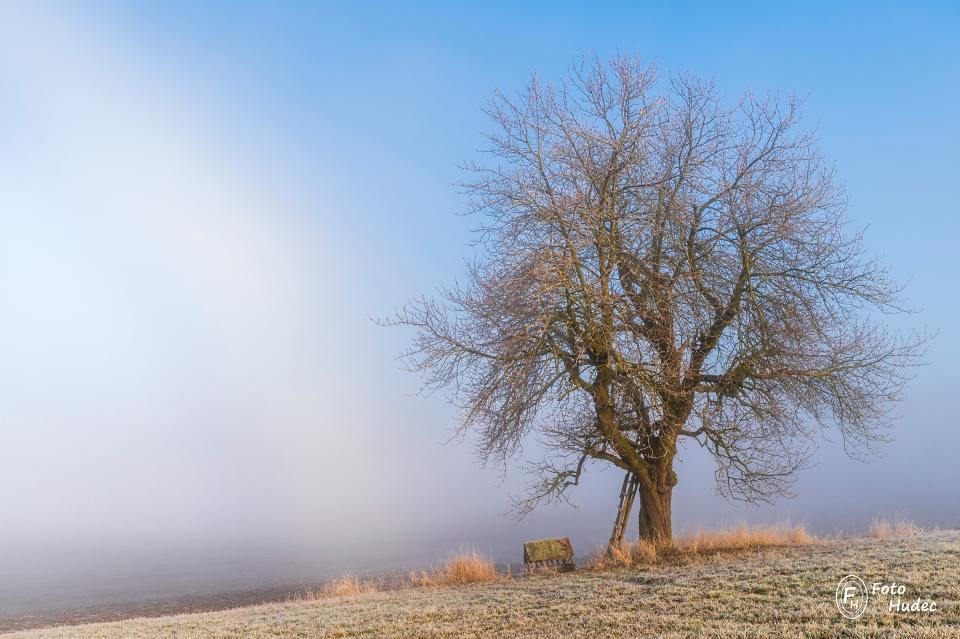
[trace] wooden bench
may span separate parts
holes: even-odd
[[[524,543],[523,549],[524,555],[523,561],[529,572],[539,567],[547,567],[560,572],[573,571],[575,567],[573,550],[569,538],[555,538],[528,542]]]

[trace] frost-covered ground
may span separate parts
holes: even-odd
[[[516,578],[455,588],[428,588],[367,594],[354,597],[263,605],[225,611],[36,630],[3,636],[25,639],[252,638],[417,637],[548,637],[568,639],[575,637],[847,637],[960,638],[960,531],[944,531],[897,539],[859,539],[697,558],[683,565],[661,565],[650,568]],[[890,612],[888,594],[871,595],[864,615],[858,620],[845,620],[836,609],[835,595],[840,579],[849,574],[859,575],[867,584],[895,582],[905,588],[901,601],[929,600],[936,604],[936,612]]]

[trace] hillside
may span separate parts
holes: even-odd
[[[588,572],[507,579],[461,587],[423,588],[330,599],[263,605],[217,612],[38,630],[2,635],[7,639],[125,639],[156,638],[197,639],[239,637],[249,638],[434,637],[550,637],[568,639],[575,637],[839,637],[960,638],[960,531],[943,531],[896,539],[852,539],[799,547],[762,550],[697,558],[682,565],[659,565],[647,569]],[[872,594],[862,617],[856,620],[843,619],[834,603],[839,581],[848,574],[858,574],[867,584],[895,582],[903,594]],[[904,605],[919,599],[935,602],[935,612],[887,610],[891,600],[900,598]]]

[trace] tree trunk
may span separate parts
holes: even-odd
[[[617,514],[608,546],[608,553],[612,554],[613,550],[621,547],[627,530],[630,515],[637,492],[637,487],[639,483],[639,478],[631,472],[626,472],[622,486]]]
[[[658,547],[671,545],[672,540],[672,514],[671,503],[673,486],[669,484],[664,484],[651,490],[645,482],[639,482],[638,489],[640,497],[640,507],[639,520],[640,538],[650,542]]]

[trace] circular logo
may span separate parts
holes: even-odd
[[[868,601],[868,592],[865,582],[859,577],[855,575],[848,575],[840,581],[836,591],[836,605],[839,611],[845,618],[852,619],[856,619],[862,616],[866,609]]]

